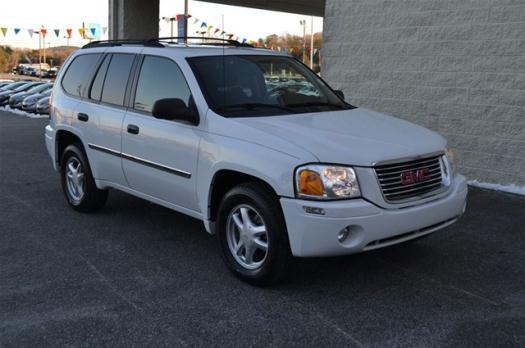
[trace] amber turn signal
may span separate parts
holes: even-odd
[[[316,196],[323,196],[324,190],[320,175],[314,171],[306,170],[302,170],[299,175],[299,185],[298,189],[299,193],[303,195]]]

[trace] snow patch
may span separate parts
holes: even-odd
[[[31,113],[21,110],[17,109],[13,109],[8,106],[0,106],[0,111],[10,112],[11,113],[30,118],[49,118],[49,116],[47,115],[41,114]]]
[[[506,185],[479,182],[478,180],[471,180],[467,182],[471,186],[488,189],[494,190],[511,193],[521,195],[525,195],[525,186],[518,186],[514,184]]]

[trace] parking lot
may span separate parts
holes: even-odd
[[[57,175],[53,170],[44,145],[43,129],[48,119],[31,119],[0,111],[0,347],[51,346],[273,346],[335,346],[362,347],[430,346],[471,347],[488,346],[525,347],[525,197],[475,189],[470,190],[467,213],[457,224],[419,242],[348,257],[297,260],[288,283],[272,288],[256,288],[240,282],[229,273],[223,264],[214,237],[207,234],[199,221],[125,194],[113,191],[105,209],[98,214],[86,215],[74,212],[65,203]]]

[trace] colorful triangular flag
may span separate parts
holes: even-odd
[[[79,28],[78,31],[82,39],[83,37],[84,39],[85,33],[85,29],[83,28]]]
[[[21,30],[20,28],[14,28],[15,35],[19,33]]]
[[[103,34],[105,35],[108,29],[108,27],[103,27],[102,30],[103,30]]]
[[[70,38],[72,37],[72,29],[66,29],[67,37]]]
[[[91,27],[90,30],[90,31],[93,37],[94,35],[95,37],[96,29],[95,27]]]
[[[8,29],[9,28],[3,27],[1,28],[0,29],[1,31],[4,37],[5,37]]]
[[[32,37],[34,33],[34,29],[28,29],[28,33],[31,38],[32,38]]]
[[[45,38],[45,37],[47,34],[47,29],[43,28],[41,28],[40,33],[41,33],[43,38]]]
[[[203,27],[207,27],[207,23],[205,22],[203,22],[200,27],[202,28]]]
[[[59,37],[60,33],[60,29],[54,29],[54,32],[57,38]]]

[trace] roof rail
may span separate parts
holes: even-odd
[[[140,45],[150,47],[166,47],[161,43],[181,43],[178,41],[183,40],[187,42],[187,40],[200,40],[200,43],[190,43],[196,45],[206,45],[223,46],[246,47],[253,47],[251,44],[241,43],[235,40],[208,37],[162,37],[160,38],[155,38],[143,40],[101,40],[93,41],[83,46],[82,49],[100,47],[109,47],[127,45]]]
[[[187,42],[189,40],[197,40],[202,41],[199,43],[191,43],[197,45],[211,45],[224,46],[247,47],[253,47],[252,45],[244,43],[240,43],[239,41],[228,39],[221,38],[209,37],[189,36],[191,37],[163,37],[147,40],[148,43],[160,42],[171,43],[181,43],[177,41],[183,40]]]
[[[150,40],[96,40],[98,41],[93,41],[83,46],[82,49],[88,48],[101,47],[109,47],[127,45],[138,45],[156,47],[165,47],[157,42],[150,42]]]

